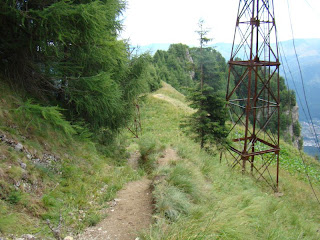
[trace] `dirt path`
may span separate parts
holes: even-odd
[[[163,100],[170,103],[176,107],[182,109],[187,112],[190,113],[194,113],[195,111],[194,109],[190,108],[187,104],[180,101],[176,99],[170,97],[166,95],[160,94],[153,94],[152,96],[155,98]]]
[[[102,220],[98,225],[87,229],[84,233],[76,238],[79,240],[136,240],[138,235],[137,232],[148,228],[152,222],[152,213],[153,209],[152,204],[152,200],[151,183],[153,182],[145,177],[140,180],[128,183],[125,188],[119,191],[116,199],[113,200],[111,206],[107,211],[108,215],[106,219]],[[165,149],[165,151],[163,156],[158,159],[158,164],[162,166],[167,164],[171,161],[177,161],[178,156],[175,150],[171,148]],[[137,162],[139,158],[140,154],[136,152],[131,155],[131,156],[128,162],[132,167],[137,167]]]
[[[148,228],[151,223],[152,213],[152,196],[150,187],[151,181],[146,178],[141,179],[141,180],[128,183],[125,188],[119,191],[116,198],[113,202],[115,206],[108,209],[108,217],[102,221],[96,226],[88,229],[80,236],[76,239],[81,240],[134,240],[137,236],[137,232]]]
[[[164,151],[164,155],[158,159],[158,162],[159,166],[163,166],[169,164],[170,161],[177,161],[179,158],[177,154],[176,150],[172,149],[173,148],[169,148]]]

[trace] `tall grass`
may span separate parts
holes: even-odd
[[[109,206],[107,202],[115,198],[117,192],[129,181],[139,179],[144,172],[134,170],[126,164],[125,142],[115,141],[114,145],[105,147],[101,151],[97,150],[97,144],[92,142],[85,126],[73,125],[62,117],[59,107],[44,107],[29,101],[24,102],[21,97],[22,93],[15,93],[3,83],[0,87],[2,92],[0,103],[1,134],[5,134],[10,141],[22,144],[30,153],[29,157],[25,152],[17,151],[11,146],[1,141],[0,145],[0,238],[15,238],[27,233],[36,235],[40,239],[49,239],[53,237],[51,232],[46,223],[47,218],[55,228],[59,225],[60,214],[63,220],[61,231],[61,237],[79,232],[86,227],[96,224],[104,215],[103,209]],[[45,154],[55,155],[55,160],[45,163],[40,161]],[[105,152],[113,151],[113,148],[117,148],[117,157],[111,156],[106,156]],[[22,168],[21,163],[24,163],[26,167]]]
[[[141,234],[141,239],[209,239],[320,239],[320,207],[312,194],[310,187],[306,181],[300,180],[293,167],[288,171],[286,166],[294,166],[296,161],[295,151],[293,147],[286,144],[282,146],[287,154],[285,161],[281,164],[280,187],[283,197],[277,197],[269,186],[262,181],[258,181],[251,177],[231,169],[224,164],[220,164],[218,152],[210,155],[200,149],[198,145],[183,135],[178,127],[180,119],[188,113],[163,100],[150,97],[142,110],[144,113],[143,122],[146,126],[143,130],[156,136],[162,144],[172,145],[177,151],[180,157],[179,161],[156,171],[155,174],[163,176],[162,182],[156,184],[154,192],[156,210],[155,217],[156,221],[149,230]],[[172,98],[176,95],[181,101],[181,97],[169,88],[162,88],[160,94],[166,94]],[[316,190],[320,197],[319,185],[315,184]],[[312,165],[316,171],[320,169],[318,165]]]

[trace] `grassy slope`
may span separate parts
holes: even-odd
[[[319,208],[306,182],[298,179],[304,175],[294,171],[301,169],[297,153],[292,147],[282,143],[284,150],[282,155],[283,167],[290,171],[281,171],[281,190],[285,195],[277,199],[268,187],[263,184],[229,169],[224,164],[220,165],[217,156],[210,156],[200,150],[199,146],[182,134],[179,127],[180,120],[191,112],[186,105],[184,96],[165,83],[155,94],[162,94],[157,98],[149,95],[142,107],[142,120],[143,134],[140,140],[133,140],[129,149],[135,151],[139,145],[141,153],[146,156],[145,161],[151,161],[146,170],[153,169],[155,157],[150,155],[153,149],[160,150],[169,145],[177,150],[181,160],[168,167],[156,169],[153,175],[162,175],[165,179],[155,186],[154,193],[156,203],[155,222],[149,231],[142,235],[143,239],[298,239],[320,239],[318,234],[320,215]],[[71,232],[76,233],[85,227],[97,223],[103,215],[103,210],[107,203],[126,182],[140,177],[144,172],[134,171],[125,164],[126,154],[120,150],[112,157],[102,156],[91,141],[66,134],[69,127],[66,122],[51,122],[42,115],[26,116],[13,110],[26,104],[20,99],[21,93],[12,93],[5,85],[1,85],[0,114],[1,123],[0,132],[16,142],[22,143],[27,150],[41,159],[46,152],[61,158],[56,164],[48,165],[33,163],[24,153],[16,151],[6,143],[0,142],[0,236],[12,234],[19,236],[24,233],[31,233],[43,239],[52,238],[52,234],[45,222],[46,218],[50,220],[54,226],[58,225],[60,213],[63,220],[62,236]],[[313,179],[319,177],[319,166],[315,162],[311,167]],[[25,170],[21,168],[21,161],[27,165]],[[127,131],[124,139],[132,138]]]
[[[180,106],[185,103],[183,96],[167,85],[165,86],[153,94],[160,94],[170,97],[161,99],[149,96],[142,109],[142,114],[144,137],[157,139],[160,145],[170,145],[176,149],[181,158],[178,162],[172,163],[170,167],[164,167],[157,170],[154,175],[163,176],[164,180],[155,185],[154,195],[156,202],[155,222],[150,230],[142,234],[142,239],[319,239],[320,221],[320,207],[313,196],[310,188],[303,176],[302,166],[296,149],[282,142],[280,190],[284,195],[280,197],[275,197],[273,191],[262,182],[258,182],[249,176],[243,176],[239,172],[230,170],[225,164],[219,164],[219,156],[210,156],[199,149],[198,145],[183,135],[180,130],[179,123],[181,119],[191,112]],[[307,157],[314,180],[319,178],[319,164]],[[318,196],[320,196],[319,186],[316,182],[315,186]],[[174,104],[179,100],[182,104]],[[176,99],[170,103],[170,98]]]
[[[50,108],[38,114],[34,112],[28,116],[30,108],[22,112],[15,112],[20,106],[28,107],[21,97],[22,93],[12,92],[3,82],[0,86],[1,95],[0,102],[0,135],[5,134],[7,138],[16,143],[22,143],[26,150],[41,160],[47,153],[60,159],[50,164],[30,160],[25,153],[17,151],[11,146],[4,142],[0,142],[0,238],[12,234],[19,236],[26,233],[33,234],[41,239],[52,239],[53,236],[45,221],[49,219],[53,227],[58,226],[60,215],[63,221],[61,230],[61,237],[65,236],[71,232],[76,233],[87,226],[96,224],[103,215],[102,209],[107,206],[107,201],[113,199],[116,193],[126,182],[140,178],[141,172],[134,171],[126,165],[126,156],[124,152],[118,151],[117,156],[110,158],[103,156],[96,150],[96,146],[89,139],[68,135],[68,131],[74,131],[73,127],[63,119],[58,121],[51,121],[57,112]],[[26,169],[21,168],[21,163],[25,163]]]

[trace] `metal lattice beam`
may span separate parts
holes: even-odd
[[[263,179],[278,192],[279,178],[279,148],[280,102],[279,77],[279,68],[280,64],[278,55],[277,36],[274,12],[273,0],[240,0],[239,5],[232,49],[230,59],[228,63],[229,67],[228,82],[226,97],[227,105],[232,119],[236,119],[231,128],[230,134],[231,142],[228,149],[229,157],[234,159],[232,167],[239,165],[243,173],[247,172],[247,163],[250,164],[250,170],[251,174],[259,179]],[[269,170],[270,166],[274,166],[275,171]]]

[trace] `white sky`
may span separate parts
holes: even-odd
[[[209,37],[214,39],[212,43],[223,42],[232,43],[239,0],[127,0],[127,9],[124,13],[124,30],[122,33],[122,38],[130,39],[130,44],[142,46],[154,43],[182,43],[190,45],[198,45],[198,37],[196,33],[198,22],[200,18],[204,19],[206,27],[210,29]],[[320,0],[288,0],[290,8],[295,38],[320,38]],[[274,0],[275,6],[275,14],[278,31],[278,38],[280,41],[292,39],[288,13],[287,0]]]

